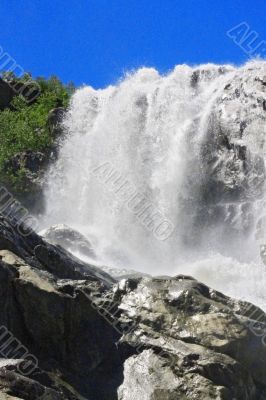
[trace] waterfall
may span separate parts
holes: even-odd
[[[95,90],[91,87],[83,87],[74,94],[64,122],[67,133],[60,150],[58,161],[51,167],[47,177],[46,200],[46,214],[43,219],[43,227],[62,222],[78,230],[89,238],[97,250],[99,262],[117,266],[129,267],[155,274],[197,272],[207,259],[205,269],[212,261],[219,268],[218,254],[224,259],[228,272],[234,264],[243,281],[250,278],[248,270],[253,267],[257,272],[256,279],[260,279],[264,272],[261,266],[251,267],[254,262],[258,266],[259,246],[258,236],[263,243],[264,188],[265,176],[266,63],[262,61],[252,61],[241,67],[222,66],[210,64],[193,67],[182,64],[166,75],[160,75],[154,68],[143,68],[128,74],[115,85],[102,90]]]

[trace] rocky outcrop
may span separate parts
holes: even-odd
[[[77,399],[76,393],[65,387],[56,380],[43,371],[36,367],[32,376],[25,376],[19,373],[18,370],[20,368],[21,360],[0,360],[0,396],[1,400],[23,399],[38,400],[46,399],[53,400],[65,400],[69,399],[73,400]]]
[[[59,137],[57,136],[62,135],[64,130],[62,125],[64,116],[66,112],[66,109],[62,107],[58,107],[58,108],[53,109],[49,112],[48,119],[48,124],[49,130],[51,134],[54,138]]]
[[[33,213],[38,213],[42,211],[44,207],[42,183],[44,173],[47,169],[49,157],[44,152],[28,150],[15,154],[11,159],[6,161],[4,168],[6,173],[10,173],[17,178],[19,177],[19,185],[14,185],[10,179],[4,179],[4,184],[23,204],[27,208],[31,209]]]
[[[207,173],[215,190],[209,192],[209,194],[220,199],[222,194],[224,199],[235,200],[239,195],[244,199],[260,195],[266,177],[263,159],[265,146],[264,131],[266,116],[264,104],[266,89],[266,67],[264,62],[244,71],[238,71],[228,75],[224,84],[213,99],[213,106],[210,113],[206,140],[203,144],[202,153],[206,157],[205,164],[210,173]]]
[[[35,152],[31,150],[29,150],[17,154],[10,160],[9,161],[6,165],[7,168],[12,170],[13,173],[15,173],[22,169],[26,169],[27,170],[31,173],[37,173],[44,166],[45,162],[45,154],[41,152]]]
[[[72,393],[79,392],[88,398],[109,399],[107,392],[111,394],[117,387],[111,382],[117,380],[116,374],[120,372],[116,365],[119,361],[115,344],[119,335],[107,321],[98,314],[90,298],[92,294],[96,298],[104,294],[115,282],[109,275],[94,267],[83,264],[61,248],[50,245],[34,234],[24,237],[15,232],[7,221],[2,219],[0,223],[0,248],[5,250],[0,250],[0,300],[1,304],[0,313],[0,325],[4,327],[37,358],[39,369],[47,371],[51,381],[44,379],[41,382],[35,370],[31,378],[34,382],[27,383],[28,387],[38,386],[38,393],[42,391],[40,385],[47,389],[53,389],[58,391],[56,399],[73,398],[68,396],[62,397],[56,387],[65,388]],[[27,396],[17,384],[16,390],[5,382],[2,387],[9,388],[8,394],[27,399],[37,398],[30,392]],[[106,382],[104,386],[100,387],[99,377],[105,375]],[[21,385],[25,388],[24,376],[19,376],[17,380],[22,380]],[[0,355],[3,355],[2,346],[0,346]],[[74,395],[75,400],[83,397]],[[50,398],[47,393],[43,398]],[[4,365],[3,374],[7,371]],[[45,378],[42,371],[40,376]]]
[[[47,242],[54,245],[59,245],[68,251],[75,255],[76,253],[80,257],[94,259],[98,259],[94,248],[96,245],[91,244],[96,242],[95,238],[91,237],[89,241],[86,237],[76,230],[64,224],[59,224],[55,225],[39,233],[45,240]],[[129,269],[123,269],[112,267],[104,266],[100,266],[100,269],[105,272],[111,276],[116,280],[131,278],[144,277],[144,276],[148,277],[150,275]]]
[[[215,94],[209,107],[207,125],[204,139],[201,145],[200,156],[203,181],[200,182],[201,202],[204,207],[199,213],[201,221],[205,222],[206,226],[212,221],[224,221],[235,229],[246,231],[254,227],[256,223],[256,212],[252,209],[254,200],[262,197],[265,186],[266,174],[264,162],[265,154],[265,130],[266,114],[265,110],[266,80],[266,69],[265,62],[247,64],[246,68],[227,74],[219,89]]]
[[[30,79],[27,81],[21,81],[14,77],[10,76],[3,79],[0,78],[0,111],[1,111],[7,108],[13,109],[12,101],[16,95],[22,95],[28,104],[33,104],[39,96],[40,92],[38,85]]]
[[[0,217],[0,358],[0,393],[3,399],[48,400],[70,400],[74,399],[103,400],[174,400],[178,399],[261,400],[266,399],[266,315],[258,308],[246,302],[234,300],[187,276],[165,277],[136,277],[117,281],[100,269],[82,262],[60,247],[48,243],[33,232],[25,237],[15,229],[8,220]],[[7,346],[6,336],[10,340]]]
[[[233,300],[186,276],[178,276],[174,278],[153,278],[141,280],[133,291],[128,286],[128,282],[120,283],[117,290],[118,296],[122,296],[120,307],[122,311],[121,320],[133,327],[120,338],[120,345],[127,356],[124,372],[124,381],[119,390],[119,400],[132,400],[140,397],[146,400],[196,399],[264,399],[266,384],[265,366],[266,360],[266,348],[264,342],[266,331],[266,316],[261,310],[246,303]],[[134,355],[130,356],[131,348],[135,348]],[[260,349],[258,354],[254,349]]]
[[[64,224],[60,224],[58,225],[54,225],[48,229],[42,232],[41,233],[45,240],[50,243],[55,245],[59,245],[72,253],[80,253],[80,254],[91,258],[95,258],[95,253],[92,245],[88,239],[80,233],[72,228]]]
[[[0,77],[0,109],[1,111],[9,107],[15,95],[15,94],[10,85],[2,79]]]

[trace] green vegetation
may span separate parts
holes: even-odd
[[[37,78],[36,81],[41,89],[40,94],[32,104],[28,104],[21,95],[16,95],[9,106],[10,107],[0,112],[0,177],[8,177],[11,181],[15,179],[21,179],[21,175],[23,175],[23,171],[19,171],[15,177],[10,169],[9,171],[6,166],[8,162],[16,154],[26,150],[41,151],[45,151],[53,142],[54,138],[52,132],[50,132],[48,122],[48,117],[50,110],[59,107],[67,108],[70,97],[74,90],[74,84],[65,85],[60,82],[57,77],[53,76],[49,79],[41,78]],[[21,78],[17,78],[10,74],[5,74],[4,78],[13,81],[22,83],[29,78],[28,74]]]

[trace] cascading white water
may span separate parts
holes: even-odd
[[[46,214],[43,221],[44,227],[61,222],[77,229],[91,239],[96,249],[99,263],[128,267],[154,274],[191,273],[224,291],[226,271],[235,268],[230,277],[246,276],[250,282],[263,281],[264,271],[258,263],[259,247],[254,238],[256,222],[263,213],[264,170],[266,63],[262,61],[253,61],[242,67],[208,65],[192,68],[186,65],[178,66],[168,75],[162,76],[154,69],[144,68],[126,76],[124,80],[103,90],[95,90],[89,86],[75,92],[65,123],[67,133],[57,163],[52,166],[48,175],[46,195]],[[241,297],[243,288],[247,289],[240,278],[239,283],[229,285],[229,294]],[[255,295],[252,288],[251,293],[244,293],[251,301]],[[221,275],[218,270],[223,263],[225,267]],[[213,263],[206,276],[206,267]],[[231,257],[238,257],[242,263],[235,261]]]

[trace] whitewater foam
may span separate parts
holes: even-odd
[[[244,147],[249,149],[249,157],[264,156],[264,137],[261,133],[258,139],[262,145],[254,144],[259,123],[265,122],[261,109],[255,110],[256,90],[254,81],[266,75],[265,62],[255,60],[240,68],[208,64],[197,67],[177,66],[170,74],[161,76],[154,68],[143,68],[128,75],[116,85],[101,90],[85,87],[75,92],[64,123],[68,133],[60,151],[59,159],[50,169],[47,179],[46,202],[46,214],[43,219],[43,228],[62,222],[73,227],[88,237],[94,237],[99,261],[108,265],[132,268],[154,274],[177,273],[190,273],[209,284],[234,296],[253,299],[253,293],[261,305],[263,294],[261,281],[265,282],[263,270],[259,260],[259,246],[254,237],[254,222],[246,228],[247,206],[255,221],[260,217],[262,197],[249,182],[245,189],[249,203],[240,195],[233,194],[229,200],[226,192],[219,200],[206,201],[206,192],[212,192],[214,185],[208,187],[210,179],[208,168],[212,168],[212,175],[217,172],[217,182],[233,192],[234,186],[243,187],[246,178],[241,156]],[[218,130],[222,128],[226,131],[231,128],[234,148],[239,147],[239,161],[228,147],[224,153],[220,146],[212,145],[215,161],[211,165],[205,162],[204,151],[209,151],[209,136],[216,144],[220,139]],[[157,212],[175,228],[165,240],[159,240],[154,233]],[[234,81],[239,81],[240,88],[245,86],[245,96],[236,94],[226,102],[230,96],[226,91]],[[253,118],[241,138],[234,131],[237,124],[248,120],[250,114]],[[106,163],[111,165],[115,175],[107,171],[99,180],[93,172]],[[209,225],[208,217],[221,206],[225,216]],[[139,196],[135,212],[130,212],[127,201],[137,192]],[[117,183],[128,181],[127,192],[119,192]],[[137,218],[142,213],[146,222]]]

